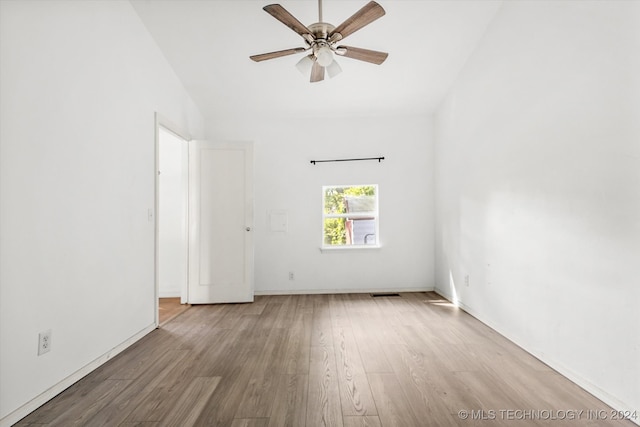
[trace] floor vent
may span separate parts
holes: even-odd
[[[370,296],[375,298],[376,297],[399,297],[401,296],[397,293],[371,293]]]

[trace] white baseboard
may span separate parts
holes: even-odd
[[[618,411],[637,413],[639,418],[631,421],[640,426],[640,414],[638,408],[632,408],[630,405],[626,404],[574,372],[571,369],[541,353],[531,350],[526,346],[520,343],[518,339],[512,337],[505,333],[492,322],[487,320],[462,302],[458,302],[457,306],[461,309],[498,333],[516,345],[542,362],[568,379],[612,408]],[[441,289],[435,288],[434,292],[451,302],[453,298]],[[604,408],[593,408],[591,409],[598,410]]]
[[[159,290],[158,297],[161,298],[177,298],[181,297],[181,293],[180,289],[172,289],[168,290]]]
[[[25,404],[10,413],[0,420],[0,427],[8,427],[16,423],[69,387],[133,344],[156,328],[155,323],[148,326],[133,336],[64,379],[51,387]]]
[[[434,291],[433,287],[411,287],[407,288],[382,288],[368,289],[359,288],[353,289],[304,289],[290,290],[292,289],[284,290],[258,290],[254,291],[254,295],[258,296],[277,295],[282,295],[329,294],[358,293],[379,293],[396,292],[394,293],[403,292],[425,292]]]

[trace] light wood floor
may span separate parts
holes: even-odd
[[[62,426],[221,426],[226,427],[301,426],[512,426],[633,426],[632,422],[606,420],[584,413],[569,421],[566,411],[610,411],[610,408],[487,327],[432,293],[407,293],[397,297],[373,298],[365,294],[277,296],[259,297],[251,304],[195,306],[149,335],[21,421],[18,426],[37,425]],[[471,415],[463,420],[465,409]]]
[[[159,298],[159,324],[162,326],[167,322],[173,319],[188,309],[190,305],[180,303],[180,296],[175,298]]]

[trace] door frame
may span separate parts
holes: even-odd
[[[154,117],[154,158],[154,214],[154,298],[154,321],[156,328],[159,327],[159,229],[159,169],[160,155],[159,151],[160,129],[161,127],[189,143],[192,139],[189,133],[156,111]],[[185,304],[188,298],[188,278],[181,291],[181,303]],[[188,202],[187,204],[186,220],[189,221]],[[189,254],[187,244],[187,267]],[[187,231],[189,228],[189,224],[187,224]]]

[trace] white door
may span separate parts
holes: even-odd
[[[253,147],[251,143],[218,143],[203,141],[190,141],[190,161],[189,227],[189,272],[188,303],[198,304],[253,301],[253,183]]]

